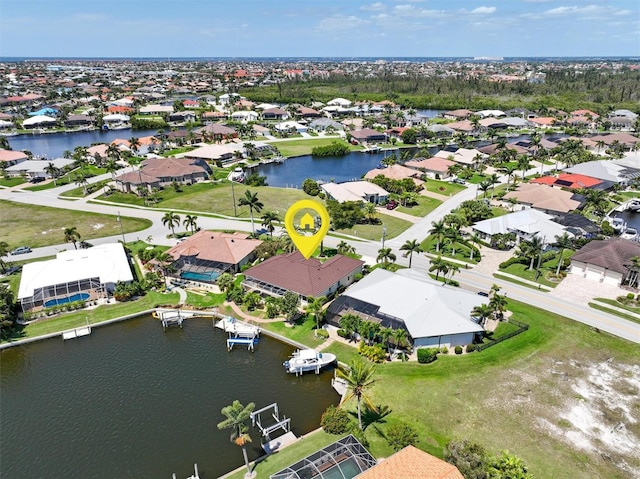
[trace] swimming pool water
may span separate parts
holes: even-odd
[[[206,273],[199,273],[186,271],[182,271],[180,275],[181,278],[189,280],[210,282],[214,282],[220,274],[220,273],[213,271]]]
[[[44,307],[50,307],[69,303],[77,301],[82,301],[86,300],[91,296],[87,293],[77,293],[67,297],[58,298],[47,301],[44,303]]]

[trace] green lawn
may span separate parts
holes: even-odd
[[[75,183],[76,179],[81,173],[80,169],[76,169],[56,179],[56,181],[48,181],[31,186],[25,187],[26,190],[33,191],[39,191],[51,189],[63,185]],[[93,165],[89,165],[84,168],[84,174],[86,178],[88,178],[106,173],[106,170]]]
[[[378,215],[381,223],[376,225],[366,224],[356,224],[353,228],[337,230],[335,232],[354,236],[370,240],[379,240],[382,238],[383,228],[386,225],[386,238],[388,239],[393,238],[401,233],[410,227],[412,223],[402,219],[383,214]]]
[[[329,138],[323,137],[316,138],[287,141],[276,141],[270,142],[270,145],[278,149],[282,156],[289,157],[306,155],[311,154],[312,149],[317,146],[324,146],[329,145],[335,142],[341,143],[349,146],[352,151],[359,150],[363,148],[355,145],[350,145],[345,141],[338,137]]]
[[[594,298],[598,301],[636,314],[640,314],[640,307],[635,307],[626,305],[621,303],[614,299],[604,298]],[[596,309],[600,309],[605,310],[610,313],[616,315],[623,317],[637,323],[640,323],[640,319],[634,316],[627,314],[621,313],[615,310],[607,308],[594,304],[590,303],[590,306]]]
[[[431,235],[422,241],[421,245],[420,245],[424,252],[427,252],[436,255],[441,255],[445,259],[451,258],[474,264],[479,262],[481,258],[477,250],[473,255],[473,260],[471,257],[471,248],[464,244],[459,243],[455,245],[455,255],[453,255],[454,251],[451,247],[449,240],[445,238],[439,245],[439,251],[435,252],[438,245],[435,237]],[[472,246],[478,248],[477,244]]]
[[[222,293],[217,294],[209,292],[204,294],[200,294],[189,291],[187,291],[187,296],[186,305],[192,307],[196,309],[205,309],[214,307],[222,305],[226,299],[226,295]]]
[[[343,362],[341,363],[349,364],[352,358],[359,355],[358,350],[358,343],[353,341],[352,345],[347,345],[343,343],[336,341],[323,350],[330,353],[336,354],[338,361]]]
[[[24,178],[20,177],[8,178],[4,177],[0,177],[0,186],[8,187],[12,187],[21,184],[25,183],[26,181]]]
[[[9,243],[9,249],[26,244],[32,248],[64,243],[64,237],[63,230],[68,227],[76,227],[83,240],[89,240],[96,238],[121,234],[120,225],[116,216],[31,205],[0,200],[0,208],[3,212],[0,233],[0,240]],[[151,226],[151,221],[144,219],[122,217],[122,227],[125,233],[140,231]],[[70,248],[74,247],[69,243]]]
[[[559,282],[551,280],[557,268],[558,262],[557,254],[555,256],[546,261],[542,262],[539,269],[540,273],[538,276],[536,273],[537,262],[534,262],[534,269],[529,269],[530,263],[524,264],[513,264],[504,269],[500,268],[500,272],[508,273],[520,277],[529,281],[533,281],[551,287],[555,287]],[[571,250],[564,250],[563,255],[565,259],[570,258],[575,252]],[[510,278],[502,278],[508,280]]]
[[[314,333],[315,327],[315,320],[304,315],[300,318],[292,328],[283,321],[261,324],[261,328],[268,330],[297,342],[302,343],[312,348],[316,347],[324,342],[324,339],[315,337]]]
[[[443,202],[432,197],[422,196],[418,196],[418,203],[410,207],[400,206],[397,207],[396,210],[397,211],[419,217],[423,217],[425,216],[439,206]]]
[[[426,190],[434,193],[441,194],[447,196],[452,196],[466,189],[466,187],[455,183],[436,180],[428,179],[424,186]]]
[[[86,310],[81,310],[33,322],[27,325],[14,339],[29,338],[66,330],[86,325],[88,319],[89,324],[92,324],[150,309],[160,306],[168,306],[177,305],[179,301],[179,297],[178,293],[165,294],[161,293],[150,292],[142,298],[132,301],[113,304],[101,305],[94,309]]]
[[[62,197],[77,198],[81,198],[85,197],[84,188],[78,187],[64,192],[59,196]],[[108,179],[97,182],[87,186],[87,193],[89,194],[102,188],[108,183],[113,180]]]

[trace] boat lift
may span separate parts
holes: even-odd
[[[261,432],[263,437],[270,439],[270,434],[276,430],[281,429],[286,433],[290,432],[290,419],[284,416],[280,420],[277,402],[251,413],[250,415],[252,422],[252,426],[257,427]],[[261,413],[271,410],[273,409],[271,416],[275,419],[276,423],[266,427],[262,425],[261,417]]]

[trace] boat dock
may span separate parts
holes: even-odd
[[[200,479],[198,468],[197,464],[194,464],[194,474],[188,477],[187,479]],[[174,478],[172,479],[177,479],[176,476],[175,472],[172,477]]]
[[[91,326],[85,326],[62,332],[62,336],[63,340],[73,339],[91,334]]]
[[[190,317],[196,316],[196,312],[184,311],[177,309],[173,310],[161,309],[156,309],[152,315],[160,320],[164,330],[171,326],[178,326],[182,329],[182,324],[184,320]]]
[[[290,431],[290,418],[280,417],[277,403],[273,403],[268,406],[262,408],[251,413],[250,417],[252,421],[252,426],[257,427],[261,432],[262,436],[269,440],[263,444],[263,448],[267,454],[274,452],[283,447],[295,441],[297,438],[294,433]],[[271,416],[276,422],[268,426],[263,426],[261,413],[273,410]],[[280,429],[284,430],[284,434],[272,440],[270,434]]]

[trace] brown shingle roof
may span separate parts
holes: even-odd
[[[575,210],[581,205],[581,201],[573,199],[575,193],[541,184],[531,183],[526,184],[521,184],[516,191],[511,191],[504,196],[505,199],[514,198],[519,202],[531,205],[534,208],[551,211],[562,212],[569,212]]]
[[[360,268],[365,262],[340,255],[336,255],[322,264],[317,258],[306,259],[298,252],[275,256],[245,271],[246,278],[251,278],[292,291],[304,296],[318,296],[341,279]]]
[[[412,446],[408,446],[381,462],[357,476],[357,479],[465,479],[455,466],[433,456]]]
[[[176,261],[182,256],[194,256],[199,259],[214,262],[220,262],[230,264],[238,264],[246,257],[252,253],[263,241],[248,238],[248,235],[240,233],[225,233],[202,230],[167,251]]]
[[[602,267],[612,271],[624,274],[628,272],[628,268],[624,264],[628,264],[630,259],[635,256],[640,256],[640,244],[627,240],[619,238],[613,238],[606,240],[595,240],[588,243],[584,246],[572,256],[572,261],[577,261]]]

